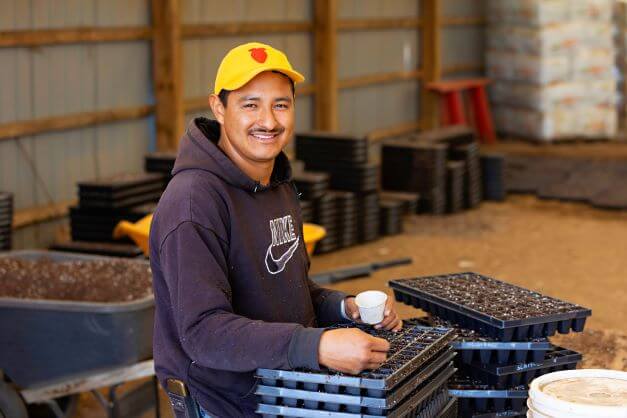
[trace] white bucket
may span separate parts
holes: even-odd
[[[582,418],[586,417],[603,418],[627,418],[627,372],[598,369],[583,369],[557,372],[546,374],[532,381],[529,390],[528,409],[527,418]]]

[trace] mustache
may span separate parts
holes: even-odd
[[[272,130],[263,129],[255,128],[248,131],[249,135],[262,134],[279,135],[285,131],[285,128],[281,127],[279,127]]]

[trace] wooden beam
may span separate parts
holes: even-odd
[[[201,110],[206,110],[209,108],[208,103],[208,95],[203,96],[199,96],[191,98],[185,99],[184,106],[185,112],[189,112]],[[312,84],[308,83],[309,84],[300,84],[296,85],[296,97],[303,97],[315,94],[316,85]]]
[[[74,199],[48,205],[16,210],[14,214],[13,223],[13,229],[19,229],[30,225],[44,222],[61,218],[68,215],[69,207],[76,204],[78,200]]]
[[[0,47],[34,47],[38,46],[80,43],[105,42],[136,41],[139,40],[150,40],[152,37],[152,29],[148,27],[111,27],[103,28],[81,27],[61,29],[37,30],[0,31]]]
[[[313,29],[313,23],[304,21],[302,22],[240,22],[218,23],[196,24],[190,24],[182,25],[182,38],[187,39],[200,38],[216,36],[239,35],[277,33],[308,32]]]
[[[366,86],[376,84],[381,84],[409,80],[418,80],[422,78],[422,70],[416,70],[412,71],[403,71],[371,74],[344,79],[339,81],[339,89],[346,89]]]
[[[314,5],[314,40],[316,99],[315,106],[315,129],[326,131],[336,131],[338,127],[338,82],[337,75],[338,71],[337,62],[337,0],[315,0]]]
[[[422,128],[420,119],[415,121],[405,122],[399,124],[384,128],[371,131],[367,135],[368,140],[372,142],[376,142],[384,139],[408,134],[410,133],[419,131]]]
[[[423,30],[421,31],[422,47],[421,59],[423,71],[423,85],[421,91],[420,110],[422,122],[422,126],[428,129],[436,126],[437,108],[436,97],[425,88],[426,83],[438,80],[441,78],[441,14],[441,0],[419,0],[423,22]]]
[[[185,119],[184,110],[183,87],[181,31],[179,12],[180,8],[179,0],[152,0],[152,12],[154,33],[153,52],[153,80],[156,102],[156,129],[157,147],[158,151],[176,150],[178,146],[178,141],[184,130]]]
[[[476,26],[485,25],[486,21],[485,17],[481,16],[462,16],[458,17],[441,17],[441,24],[444,26]]]
[[[88,126],[125,120],[137,119],[145,117],[152,113],[154,106],[145,105],[136,107],[122,108],[91,112],[80,113],[40,119],[26,120],[0,124],[0,141],[17,137],[38,134],[48,132],[80,128]]]
[[[447,75],[459,73],[474,72],[482,72],[486,69],[483,64],[467,63],[463,63],[465,64],[460,64],[448,66],[442,68],[442,75]]]
[[[406,29],[419,28],[422,24],[421,18],[415,17],[409,17],[407,18],[391,18],[369,19],[346,19],[338,20],[337,25],[338,30],[343,31],[366,30],[389,29]]]

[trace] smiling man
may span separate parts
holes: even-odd
[[[170,378],[184,383],[198,406],[201,417],[255,417],[255,368],[329,368],[351,373],[379,366],[385,359],[389,343],[353,328],[327,331],[322,326],[359,318],[354,299],[340,292],[320,288],[307,277],[309,262],[305,247],[298,199],[292,182],[290,165],[282,150],[293,137],[295,105],[294,84],[303,81],[303,76],[293,70],[285,55],[267,44],[251,43],[232,48],[221,63],[209,103],[216,120],[197,118],[191,121],[181,141],[171,181],[161,199],[154,215],[150,238],[150,255],[156,303],[154,343],[155,370],[164,388]],[[401,324],[391,303],[379,328],[400,329]]]

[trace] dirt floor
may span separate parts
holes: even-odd
[[[627,370],[627,212],[600,211],[583,205],[539,200],[529,196],[510,196],[505,203],[484,203],[479,209],[444,217],[416,216],[406,222],[404,234],[356,247],[312,258],[312,274],[348,265],[408,256],[413,257],[413,264],[378,272],[371,277],[348,281],[331,287],[353,294],[369,289],[380,289],[392,294],[386,284],[389,279],[463,271],[474,271],[498,278],[591,308],[593,313],[584,332],[554,338],[555,343],[584,353],[583,367],[597,367]],[[91,395],[82,395],[78,417],[105,417]],[[399,304],[398,309],[405,318],[420,315],[418,310]],[[163,416],[171,416],[165,399],[161,399],[165,412]]]

